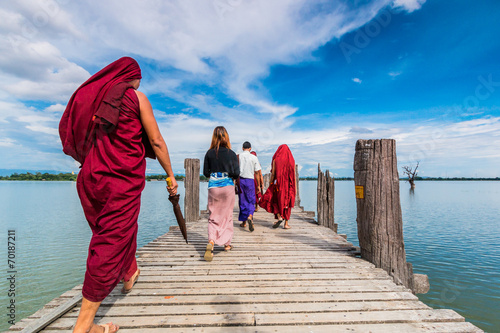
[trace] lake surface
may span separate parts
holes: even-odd
[[[421,300],[432,307],[453,309],[484,330],[490,332],[500,332],[500,319],[497,315],[500,299],[500,182],[418,182],[414,193],[410,192],[408,184],[401,182],[401,203],[403,212],[405,245],[408,261],[413,264],[414,272],[429,275],[432,290],[427,294],[419,296]],[[83,214],[76,191],[76,184],[72,182],[12,182],[0,181],[0,233],[0,255],[4,256],[0,266],[6,277],[9,270],[7,261],[8,253],[7,246],[8,230],[15,230],[16,240],[15,259],[16,321],[34,312],[56,297],[83,281],[87,249],[91,233]],[[142,246],[168,231],[169,227],[176,224],[164,182],[148,182],[142,196],[142,205],[139,223],[138,246]],[[335,185],[335,219],[339,226],[339,233],[347,234],[349,241],[357,245],[356,207],[353,181],[337,181]],[[301,204],[307,210],[316,211],[316,181],[300,181]],[[7,314],[9,282],[4,277],[0,282],[0,307],[5,309],[0,321],[0,331],[9,328]],[[207,192],[207,183],[201,183],[200,206],[206,208]],[[184,189],[181,181],[179,191],[181,195],[181,208]]]

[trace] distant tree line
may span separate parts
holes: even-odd
[[[352,177],[338,177],[334,179],[337,181],[352,181],[355,179]],[[318,179],[318,177],[299,177],[299,180],[308,181],[317,181]]]
[[[61,173],[57,174],[43,173],[38,172],[34,173],[26,172],[28,173],[15,173],[9,176],[0,176],[0,180],[15,181],[76,181],[77,177],[77,174],[69,173]],[[420,177],[416,176],[415,181],[500,181],[500,177],[492,178],[481,178],[459,177],[448,178],[438,177]],[[160,175],[146,175],[146,181],[157,180],[165,180],[167,176],[159,174]],[[334,179],[337,181],[352,181],[355,179],[351,177],[339,177]],[[300,177],[299,180],[306,181],[317,181],[317,177]],[[175,175],[175,179],[178,181],[183,181],[186,177],[183,175]],[[200,181],[208,181],[208,178],[203,175],[200,175]],[[400,178],[401,181],[406,180],[408,179]]]
[[[28,173],[20,173],[22,174],[15,173],[10,176],[0,176],[0,180],[17,181],[76,181],[77,177],[77,174],[69,173],[62,173],[56,174],[42,173],[38,172],[34,173],[26,172]]]
[[[416,177],[415,180],[424,181],[499,181],[500,177],[490,178],[485,178],[487,177],[482,178],[462,177],[442,178],[444,177],[425,177],[427,178],[420,177]],[[403,179],[406,180],[408,179]]]

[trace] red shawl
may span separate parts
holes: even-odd
[[[133,88],[128,82],[137,79],[142,79],[139,65],[133,58],[123,57],[105,67],[91,77],[76,90],[68,103],[59,125],[59,131],[64,153],[71,156],[82,165],[94,141],[95,125],[100,124],[105,126],[111,132],[117,123],[122,98],[127,90]],[[143,140],[148,157],[152,158],[148,140]]]
[[[285,143],[279,147],[273,157],[275,177],[275,184],[271,184],[261,200],[259,205],[267,211],[276,214],[280,214],[286,220],[290,219],[291,208],[294,207],[296,191],[295,180],[295,161],[289,148]]]

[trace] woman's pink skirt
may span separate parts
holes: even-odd
[[[235,191],[234,186],[226,186],[222,187],[216,187],[208,189],[208,208],[209,212],[208,239],[213,241],[218,245],[230,245],[233,237],[233,209],[235,201]]]

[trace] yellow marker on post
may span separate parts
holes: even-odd
[[[360,186],[356,185],[355,188],[355,192],[357,200],[358,199],[364,199],[364,186]]]

